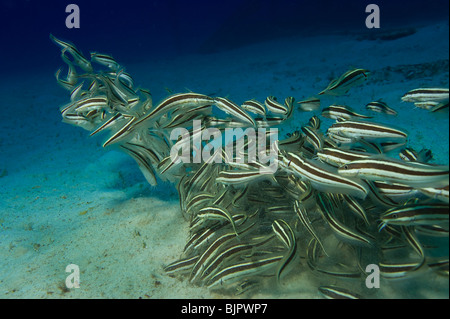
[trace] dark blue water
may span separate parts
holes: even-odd
[[[1,60],[11,62],[4,64],[2,72],[11,67],[15,68],[49,64],[56,55],[53,45],[48,38],[49,33],[76,43],[83,41],[83,46],[90,48],[94,47],[101,52],[114,52],[116,56],[124,55],[125,59],[131,54],[135,59],[157,55],[171,56],[194,52],[214,52],[242,46],[251,43],[289,35],[327,33],[342,31],[358,32],[367,30],[364,22],[366,18],[365,7],[372,2],[380,6],[382,27],[414,25],[448,18],[449,2],[445,0],[426,1],[422,0],[408,1],[370,0],[316,1],[294,0],[243,0],[209,1],[202,0],[186,1],[176,0],[132,1],[109,1],[105,0],[89,1],[63,1],[1,0],[0,5],[0,18]],[[80,29],[68,29],[65,25],[65,20],[68,14],[64,11],[71,2],[77,4],[80,9]]]

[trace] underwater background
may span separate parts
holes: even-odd
[[[1,100],[3,115],[0,120],[0,298],[219,298],[231,296],[166,275],[162,267],[179,258],[188,237],[189,225],[181,216],[178,193],[174,183],[159,181],[158,186],[149,186],[132,157],[115,150],[103,149],[104,136],[89,137],[88,132],[62,122],[59,108],[69,101],[68,93],[57,84],[54,74],[62,65],[59,48],[49,38],[50,33],[59,38],[74,43],[84,54],[94,51],[112,55],[132,76],[137,86],[149,89],[156,103],[172,93],[192,91],[212,96],[223,96],[239,103],[251,99],[262,101],[269,95],[282,97],[293,96],[298,102],[320,92],[335,78],[352,68],[370,69],[370,77],[364,84],[351,89],[347,96],[327,97],[321,102],[323,107],[336,103],[344,103],[360,113],[369,114],[364,105],[380,98],[397,111],[397,116],[372,113],[373,120],[403,128],[408,132],[408,146],[418,150],[425,148],[432,150],[434,164],[449,165],[449,111],[430,112],[400,100],[410,90],[422,87],[449,88],[449,1],[367,1],[258,1],[254,0],[204,1],[8,1],[0,0],[0,16]],[[382,279],[380,289],[367,292],[366,298],[448,298],[448,267],[446,276],[421,276],[396,280]],[[311,272],[298,275],[286,289],[262,290],[251,296],[259,298],[322,298],[317,289],[317,279]],[[319,111],[301,112],[295,107],[292,121],[280,130],[283,134],[297,130]],[[380,7],[381,29],[367,29],[365,8],[372,2]],[[80,7],[80,29],[69,29],[65,26],[66,8],[72,2]],[[80,270],[80,289],[66,288],[66,265],[77,264]],[[324,118],[324,126],[334,122]]]

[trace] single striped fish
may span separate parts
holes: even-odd
[[[358,113],[348,106],[344,105],[332,105],[322,110],[321,115],[326,118],[333,119],[356,119],[360,118],[364,119],[373,118],[370,116],[363,115]]]
[[[377,141],[380,139],[388,139],[403,140],[407,139],[408,135],[405,131],[398,129],[385,125],[377,123],[358,121],[345,120],[341,121],[338,121],[329,128],[327,132],[335,134],[342,136],[353,138],[363,138],[368,141]]]
[[[353,161],[342,166],[338,169],[338,173],[343,176],[350,177],[357,177],[368,180],[390,182],[402,184],[415,187],[442,187],[449,184],[449,166],[424,164],[415,162],[407,162],[399,160],[391,159],[384,157],[373,157],[365,159]]]
[[[360,182],[361,181],[346,178],[339,175],[335,168],[313,160],[309,160],[299,155],[288,152],[281,156],[280,164],[283,168],[293,172],[299,176],[299,177],[308,179],[316,189],[334,193],[347,193],[355,196],[359,198],[365,198],[368,193],[367,187]]]
[[[396,116],[398,113],[397,111],[387,105],[387,103],[386,103],[381,100],[377,100],[379,101],[374,101],[367,104],[366,107],[368,110],[384,114],[392,115]]]
[[[278,125],[282,123],[286,120],[286,118],[280,117],[266,117],[265,119],[257,118],[255,120],[256,123],[258,128],[265,128]]]
[[[402,225],[406,226],[425,225],[433,225],[437,224],[448,223],[449,219],[449,207],[447,204],[437,203],[431,203],[427,204],[412,204],[393,208],[388,210],[380,216],[381,223],[379,230],[383,229],[387,224],[392,225]]]
[[[398,279],[403,278],[413,273],[418,270],[424,265],[424,260],[419,260],[421,261],[406,263],[391,263],[381,262],[378,264],[380,271],[380,275],[385,278],[392,279]]]
[[[226,113],[231,115],[243,121],[252,125],[252,126],[256,126],[255,120],[244,110],[236,104],[229,100],[229,99],[221,97],[216,97],[218,98],[214,98],[215,105],[220,109]]]
[[[328,256],[321,241],[319,237],[316,233],[312,225],[312,223],[308,217],[307,211],[300,201],[296,200],[294,203],[294,209],[298,217],[304,226],[310,234],[318,243],[326,255]]]
[[[419,88],[410,91],[404,94],[401,99],[406,102],[419,102],[436,101],[440,102],[449,99],[449,88]]]
[[[208,106],[214,104],[214,99],[205,95],[201,94],[193,93],[178,93],[180,94],[171,95],[165,99],[151,111],[136,122],[135,125],[136,126],[151,118],[157,118],[157,116],[170,111],[176,108],[188,108],[204,106]]]
[[[282,219],[276,219],[272,224],[272,228],[275,234],[280,240],[288,249],[288,253],[286,255],[282,260],[276,274],[277,280],[279,282],[282,272],[295,257],[297,249],[297,245],[295,235],[288,223]]]
[[[280,114],[284,115],[288,114],[289,110],[289,108],[285,105],[282,104],[277,101],[276,97],[272,96],[268,96],[265,101],[265,105],[267,109],[271,112],[275,114]]]
[[[254,100],[247,100],[249,101],[245,101],[241,106],[244,110],[246,110],[255,114],[258,114],[264,116],[266,115],[266,110],[263,104],[258,101]]]
[[[361,84],[366,81],[370,73],[368,70],[362,69],[353,69],[346,72],[338,78],[330,82],[330,84],[322,91],[317,94],[321,95],[325,94],[330,95],[344,95],[349,91],[351,87]]]
[[[335,148],[327,148],[327,147],[316,153],[318,158],[322,161],[334,166],[339,167],[350,162],[361,159],[369,158],[372,154],[364,152],[360,152]]]

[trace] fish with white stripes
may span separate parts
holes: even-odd
[[[434,187],[445,186],[449,184],[449,167],[444,165],[433,165],[414,162],[407,162],[379,156],[353,161],[343,165],[338,169],[338,173],[342,176],[351,177],[357,177],[368,180],[377,181],[385,181],[403,184],[415,187]]]
[[[365,119],[372,118],[372,116],[369,116],[357,113],[355,110],[348,106],[344,105],[338,105],[334,104],[323,109],[321,115],[326,118],[333,119]]]
[[[402,96],[401,100],[407,102],[426,102],[430,101],[439,102],[446,100],[449,100],[449,88],[417,88],[419,89],[414,89],[406,93]]]
[[[313,160],[308,160],[300,155],[289,152],[282,152],[280,164],[282,168],[292,172],[302,178],[309,180],[316,189],[333,193],[344,193],[353,195],[359,198],[365,198],[368,193],[368,189],[362,182],[357,179],[347,178],[340,175],[335,168]]]
[[[331,81],[329,85],[322,91],[317,95],[324,95],[322,94],[333,95],[343,95],[347,93],[352,87],[359,85],[366,81],[370,73],[367,69],[356,68],[346,72],[338,78]]]
[[[369,103],[366,105],[366,109],[379,113],[396,116],[398,113],[397,111],[390,107],[389,107],[387,103],[381,100],[377,100],[379,101],[374,101]]]
[[[214,98],[214,102],[217,107],[226,113],[236,117],[236,118],[254,126],[256,126],[255,120],[243,109],[239,106],[228,99],[226,98],[220,97],[216,97],[218,98]]]
[[[407,132],[401,129],[394,128],[394,127],[378,123],[361,121],[349,120],[338,120],[337,122],[331,125],[327,132],[334,134],[351,138],[363,138],[368,141],[391,140],[396,140],[394,141],[402,140],[406,140],[408,136]]]
[[[288,223],[282,219],[276,219],[272,224],[272,228],[275,234],[282,242],[288,249],[288,252],[281,262],[276,275],[277,280],[279,283],[282,272],[295,257],[296,256],[297,246],[295,234]]]
[[[380,230],[384,228],[387,225],[403,225],[408,226],[425,225],[448,224],[449,220],[449,208],[448,204],[438,203],[432,203],[424,204],[418,203],[420,204],[412,204],[399,207],[395,207],[388,210],[384,213],[380,215],[381,224],[380,225]]]

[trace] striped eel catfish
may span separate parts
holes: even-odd
[[[449,208],[448,204],[438,203],[430,203],[428,204],[413,204],[392,208],[383,213],[380,217],[381,222],[380,229],[383,229],[387,224],[392,225],[432,225],[446,223],[448,224],[449,218]]]
[[[419,88],[410,91],[404,94],[401,99],[406,102],[419,102],[438,101],[449,100],[449,88]]]
[[[355,111],[350,107],[343,105],[332,105],[328,107],[323,109],[321,115],[326,118],[335,119],[355,119],[360,118],[365,119],[372,118],[372,116],[368,116],[361,114],[360,114]]]
[[[384,102],[381,100],[377,100],[379,101],[374,101],[369,103],[366,105],[366,109],[376,112],[385,114],[392,115],[396,116],[398,113],[397,111],[387,105],[388,104]]]
[[[333,95],[344,95],[349,91],[351,87],[358,85],[362,83],[367,79],[370,72],[364,69],[353,69],[346,72],[338,78],[330,82],[330,84],[322,91],[317,95],[324,95],[322,94]]]
[[[272,228],[275,234],[283,243],[288,249],[288,253],[286,255],[282,260],[276,274],[277,280],[279,283],[280,281],[281,274],[290,262],[295,258],[297,250],[297,244],[295,235],[288,223],[282,219],[276,219],[272,224]]]
[[[327,132],[330,133],[347,137],[359,138],[363,138],[368,141],[379,141],[380,139],[399,140],[403,140],[407,139],[408,135],[406,131],[398,129],[385,125],[377,123],[371,122],[360,121],[350,120],[339,120],[330,127]]]
[[[300,177],[300,178],[309,180],[314,187],[319,190],[322,190],[333,193],[341,193],[353,195],[359,198],[365,198],[369,192],[366,187],[362,182],[357,179],[347,178],[339,175],[336,169],[317,161],[305,159],[301,154],[296,154],[289,152],[280,151],[281,157],[280,166],[284,169],[292,172]]]
[[[356,160],[363,159],[367,158],[374,155],[366,152],[360,152],[335,148],[331,148],[327,147],[317,153],[318,158],[324,162],[334,166],[339,167],[343,165]]]
[[[338,170],[339,174],[346,177],[358,177],[362,179],[375,181],[379,180],[403,184],[410,186],[422,188],[425,187],[442,187],[449,184],[449,167],[442,165],[433,165],[414,162],[407,162],[380,156],[376,156],[370,158],[353,161],[343,165]]]
[[[219,97],[214,99],[214,102],[217,107],[228,114],[229,114],[236,117],[236,118],[254,126],[256,126],[255,120],[243,109],[239,106],[228,99],[226,98]]]

